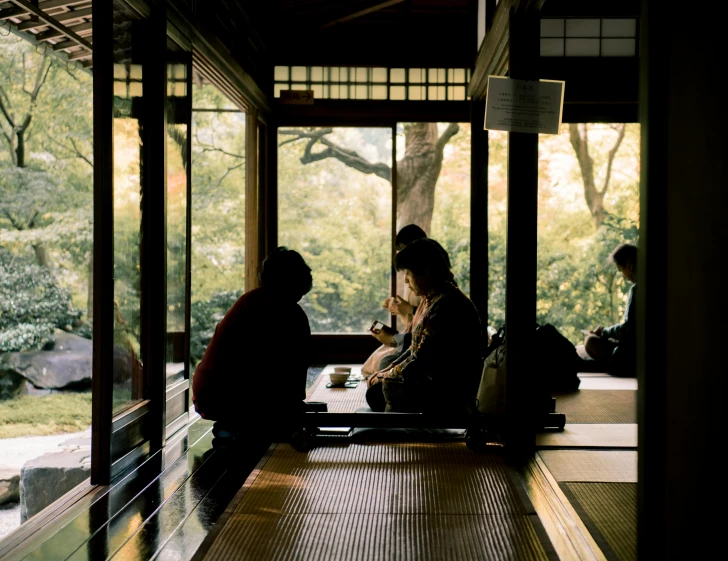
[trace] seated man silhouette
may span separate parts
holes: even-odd
[[[598,326],[587,335],[584,346],[577,349],[580,355],[588,361],[596,361],[597,365],[601,365],[605,371],[615,376],[632,377],[636,376],[636,288],[637,246],[626,244],[621,244],[610,254],[610,261],[614,263],[626,281],[633,283],[629,291],[628,298],[623,321],[609,327]],[[594,372],[596,365],[591,365],[589,369]]]
[[[298,302],[312,287],[311,270],[299,253],[280,246],[264,261],[259,277],[261,286],[242,295],[219,323],[193,378],[192,389],[195,409],[203,418],[217,421],[212,433],[225,442],[232,443],[238,439],[242,430],[246,428],[260,435],[276,439],[290,436],[291,422],[303,410],[310,344],[310,328],[308,318]]]

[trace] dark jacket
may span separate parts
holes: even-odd
[[[246,419],[259,419],[264,412],[278,411],[304,399],[310,347],[310,328],[307,316],[298,303],[281,301],[273,291],[264,287],[249,291],[240,297],[217,326],[213,337],[194,375],[192,387],[195,409],[203,418],[243,423]]]

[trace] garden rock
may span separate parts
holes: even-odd
[[[90,474],[90,446],[66,446],[62,451],[49,453],[29,461],[23,466],[20,475],[20,490],[21,524],[48,506],[88,478]]]
[[[85,389],[90,387],[92,368],[92,345],[91,341],[78,336],[60,331],[56,331],[55,341],[52,345],[52,350],[46,350],[26,352],[15,352],[5,353],[0,359],[0,372],[4,372],[3,379],[10,373],[24,377],[37,388],[46,389]]]
[[[17,502],[19,499],[19,485],[20,475],[18,470],[10,468],[0,467],[0,505],[1,505],[11,502]]]

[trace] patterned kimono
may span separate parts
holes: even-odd
[[[385,397],[396,393],[408,402],[404,410],[455,408],[475,399],[482,370],[481,328],[478,313],[471,301],[454,285],[446,284],[441,292],[422,301],[413,324],[412,341],[409,349],[394,363],[394,367],[383,374]],[[401,410],[388,399],[387,410]]]

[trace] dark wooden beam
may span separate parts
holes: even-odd
[[[496,9],[494,14],[490,31],[486,35],[476,61],[469,88],[469,95],[474,99],[485,99],[488,75],[504,75],[507,67],[509,40],[510,10],[518,4],[520,0],[501,0]]]
[[[93,55],[93,62],[100,70],[94,75],[93,86],[94,177],[93,268],[93,341],[92,412],[91,483],[97,485],[109,484],[111,477],[111,436],[112,414],[114,322],[112,303],[114,299],[113,158],[113,15],[112,2],[94,2],[93,12],[95,24],[94,43],[98,49]]]
[[[78,18],[70,18],[63,14],[57,19],[46,14],[40,9],[27,0],[10,0],[15,4],[20,7],[27,9],[32,14],[38,18],[45,25],[50,27],[61,36],[66,35],[71,39],[76,40],[79,44],[91,49],[91,43],[77,34],[72,28],[66,26],[61,22]],[[87,17],[92,15],[92,8],[82,10],[78,10],[79,13],[83,12],[85,15],[80,17]],[[17,27],[21,32],[24,23]],[[36,23],[35,27],[39,27]]]
[[[42,41],[65,36],[71,37],[68,32],[70,31],[74,37],[76,36],[83,40],[80,34],[82,32],[93,31],[93,23],[89,21],[84,23],[72,26],[63,26],[65,31],[57,28],[51,29],[40,33],[34,36],[38,41]],[[90,44],[85,46],[92,48]]]
[[[406,0],[387,0],[379,3],[367,8],[363,9],[348,15],[336,19],[320,26],[318,30],[321,30],[343,23],[347,22],[377,11],[402,3]]]
[[[506,266],[506,351],[508,358],[507,391],[507,425],[506,444],[511,454],[518,459],[528,458],[535,448],[534,416],[538,406],[536,387],[538,383],[537,363],[533,353],[535,344],[537,261],[538,175],[538,134],[512,132],[508,139],[508,200]],[[510,9],[509,28],[510,77],[514,79],[539,80],[540,38],[540,21],[537,10],[520,7]]]

